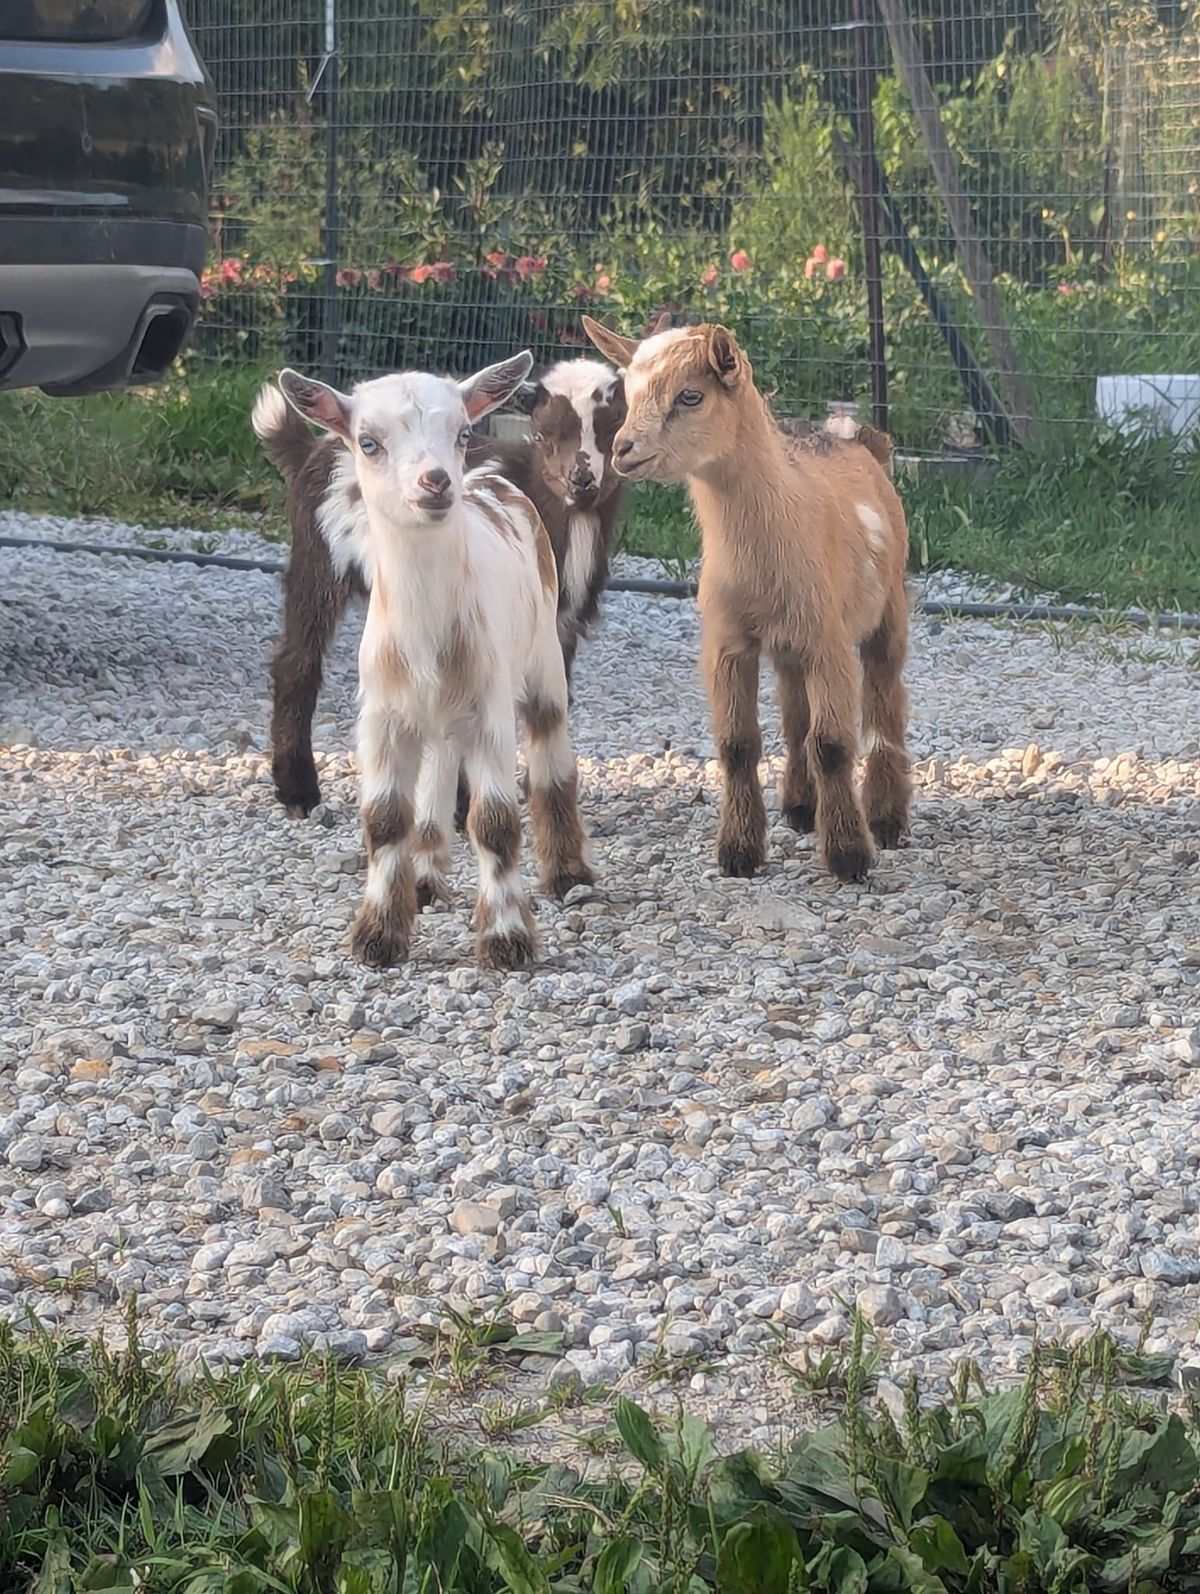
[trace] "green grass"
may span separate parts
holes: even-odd
[[[928,1402],[912,1384],[895,1414],[870,1399],[865,1327],[859,1319],[832,1421],[802,1429],[793,1412],[775,1414],[794,1440],[770,1460],[750,1450],[720,1457],[704,1424],[680,1409],[665,1423],[625,1398],[608,1403],[616,1454],[607,1460],[533,1459],[503,1447],[524,1416],[488,1406],[479,1415],[489,1446],[455,1450],[438,1438],[438,1398],[364,1373],[313,1364],[180,1378],[169,1361],[140,1354],[132,1315],[132,1348],[120,1354],[0,1331],[0,1587],[8,1594],[67,1594],[100,1589],[145,1594],[455,1594],[921,1594],[1172,1594],[1200,1587],[1200,1424],[1195,1408],[1169,1414],[1126,1386],[1162,1383],[1171,1373],[1170,1361],[1125,1351],[1101,1337],[1071,1352],[1035,1348],[1022,1386],[995,1392],[967,1365],[950,1400]]]
[[[1004,583],[1104,606],[1200,610],[1200,464],[1177,473],[1164,450],[1085,433],[1045,451],[1010,456],[989,479],[947,481],[928,476],[900,481],[910,516],[914,569],[952,568]],[[0,496],[21,508],[69,516],[109,517],[147,525],[170,524],[206,530],[253,518],[269,536],[286,537],[281,485],[250,431],[247,414],[264,372],[246,367],[206,367],[145,392],[62,401],[27,393],[0,396]],[[697,550],[695,527],[680,491],[646,486],[632,492],[622,540],[628,551],[656,559],[667,575],[680,576]]]

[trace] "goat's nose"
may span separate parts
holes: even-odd
[[[433,496],[441,496],[446,494],[451,485],[451,479],[447,471],[441,468],[435,468],[423,474],[418,479],[418,486],[425,492]]]
[[[619,461],[627,458],[634,448],[633,440],[619,437],[615,440],[613,451],[615,459]]]

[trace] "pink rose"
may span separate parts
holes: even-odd
[[[744,249],[737,249],[730,255],[730,265],[735,272],[742,273],[752,268],[752,262],[750,257]]]
[[[828,258],[828,252],[826,248],[823,244],[817,244],[813,249],[811,253],[811,258],[819,264],[824,264]]]
[[[829,260],[826,266],[826,276],[829,281],[841,281],[846,275],[846,264],[844,260],[836,258]]]
[[[336,285],[344,288],[358,286],[362,279],[362,273],[356,268],[348,266],[339,269],[336,275]]]
[[[515,268],[519,280],[525,280],[539,274],[545,270],[547,265],[546,259],[541,257],[532,257],[527,255],[517,259]]]
[[[817,275],[818,269],[818,262],[811,255],[805,263],[803,273],[806,280],[811,280]]]
[[[701,287],[705,289],[711,288],[717,282],[719,275],[717,266],[710,266],[701,274],[700,283]]]
[[[431,273],[434,280],[440,284],[451,284],[455,282],[457,277],[456,269],[453,263],[448,261],[443,261],[432,264]]]
[[[419,285],[425,283],[432,277],[434,269],[432,265],[425,263],[413,267],[408,273],[408,278],[411,283]]]

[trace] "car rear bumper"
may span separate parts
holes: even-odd
[[[68,396],[155,381],[166,371],[188,338],[198,308],[199,279],[191,267],[129,264],[0,264],[0,388],[40,386],[53,393]]]

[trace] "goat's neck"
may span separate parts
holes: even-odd
[[[703,534],[708,538],[724,530],[738,537],[767,529],[772,521],[767,506],[779,503],[779,491],[788,483],[789,467],[783,439],[757,390],[740,399],[731,431],[730,446],[687,478],[687,488]]]
[[[423,635],[435,640],[452,625],[466,574],[466,536],[460,511],[453,513],[443,524],[414,526],[390,520],[373,520],[370,552],[372,567],[372,602],[392,633],[414,640]]]

